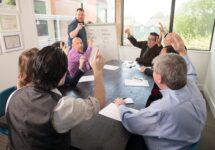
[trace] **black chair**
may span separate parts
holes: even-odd
[[[14,85],[13,87],[10,87],[1,91],[0,92],[0,133],[7,135],[8,135],[8,128],[7,123],[5,117],[5,109],[7,101],[12,92],[13,92],[17,89]]]

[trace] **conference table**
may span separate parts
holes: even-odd
[[[147,76],[142,73],[138,70],[139,66],[138,64],[134,65],[129,65],[128,66],[129,62],[126,63],[119,60],[109,60],[106,64],[110,65],[119,66],[118,70],[110,70],[104,69],[103,73],[105,86],[106,96],[107,105],[112,102],[115,98],[119,97],[126,98],[132,98],[135,104],[128,104],[128,106],[137,109],[145,108],[144,107],[147,99],[150,94],[152,88],[154,83],[152,77]],[[85,150],[124,150],[128,142],[129,138],[131,134],[124,128],[121,122],[104,116],[99,114],[97,114],[89,120],[83,122],[75,127],[71,131],[71,136],[72,146]],[[73,88],[64,86],[59,88],[63,95],[72,96],[76,98],[86,98],[90,95],[93,96],[93,88],[94,84],[92,80],[91,82],[84,82],[78,83],[77,87]],[[125,79],[132,79],[134,78],[141,78],[148,81],[149,85],[148,87],[138,86],[125,86]],[[92,71],[88,71],[85,75],[93,75]]]

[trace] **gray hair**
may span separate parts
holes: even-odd
[[[177,90],[185,86],[187,82],[187,67],[186,63],[182,57],[176,54],[168,54],[164,55],[160,55],[155,58],[152,63],[154,64],[153,66],[154,72],[155,72],[161,75],[162,81],[164,83],[171,89],[173,90]]]

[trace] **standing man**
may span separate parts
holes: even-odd
[[[85,27],[84,23],[85,13],[84,15],[84,10],[83,8],[79,8],[76,10],[75,19],[69,24],[68,29],[68,46],[71,47],[72,47],[72,40],[74,37],[78,37],[82,39],[83,43],[83,50],[86,51],[87,47],[87,36]]]
[[[127,28],[125,31],[125,32],[128,36],[128,40],[132,43],[132,45],[141,49],[140,57],[136,58],[136,61],[140,64],[146,66],[151,66],[152,60],[157,56],[158,56],[162,48],[161,41],[161,36],[159,39],[159,35],[157,33],[153,32],[151,32],[149,36],[147,41],[137,41],[131,34],[130,29]]]

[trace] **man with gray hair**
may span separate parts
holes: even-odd
[[[156,150],[161,149],[170,150],[183,149],[187,149],[193,144],[199,141],[203,129],[205,124],[206,118],[206,106],[205,101],[197,86],[196,81],[196,72],[194,67],[188,57],[182,39],[175,33],[169,33],[171,40],[171,44],[174,48],[180,55],[173,54],[161,55],[157,57],[153,60],[153,78],[155,82],[158,86],[163,96],[160,100],[154,101],[149,107],[142,109],[137,113],[133,113],[126,107],[124,102],[121,98],[117,98],[114,102],[119,106],[120,113],[122,117],[122,122],[126,129],[132,133],[137,134],[143,136],[145,142],[149,150]]]

